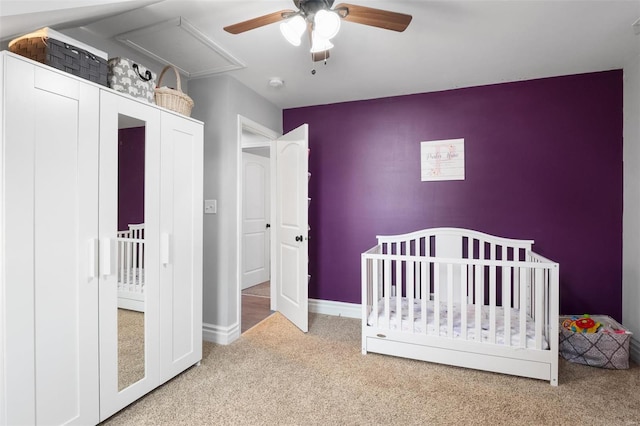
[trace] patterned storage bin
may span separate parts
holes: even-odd
[[[629,346],[632,333],[612,318],[608,316],[593,315],[589,317],[603,325],[596,333],[583,333],[570,330],[562,326],[563,321],[573,318],[569,316],[560,317],[559,353],[565,359],[571,362],[609,369],[629,369]]]
[[[128,94],[137,98],[143,99],[150,103],[154,103],[156,74],[152,72],[145,67],[129,59],[120,57],[108,59],[108,85],[113,89],[120,92]]]
[[[107,54],[101,51],[48,28],[44,28],[17,38],[9,42],[9,50],[12,52],[96,83],[107,86]]]

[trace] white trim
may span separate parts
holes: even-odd
[[[631,336],[630,343],[630,357],[635,363],[640,364],[640,341],[637,340],[632,337]]]
[[[203,340],[205,341],[223,345],[227,345],[238,339],[240,336],[240,330],[239,323],[238,322],[228,327],[221,327],[213,324],[203,323]]]
[[[358,319],[362,316],[362,309],[360,304],[313,299],[309,299],[309,312],[334,316],[339,316]],[[228,327],[223,327],[212,324],[203,323],[203,341],[212,342],[218,344],[227,345],[241,337],[239,321]]]
[[[313,299],[309,299],[309,312],[336,316],[340,316],[358,319],[362,317],[362,309],[360,304],[359,304]]]

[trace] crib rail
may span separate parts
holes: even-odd
[[[363,325],[369,323],[378,330],[393,329],[399,332],[431,334],[444,338],[482,342],[511,347],[557,350],[558,316],[558,265],[524,247],[507,248],[498,246],[505,253],[496,260],[496,246],[487,250],[494,254],[490,259],[473,257],[483,248],[468,249],[472,257],[437,257],[429,254],[428,243],[422,243],[423,249],[392,250],[384,246],[398,243],[383,242],[362,254],[362,291]],[[406,247],[419,247],[420,243],[406,243]],[[516,329],[514,337],[510,331]]]
[[[136,293],[142,293],[144,288],[145,279],[144,268],[145,244],[144,239],[138,238],[119,237],[116,239],[118,250],[118,263],[117,272],[119,289],[125,291]]]

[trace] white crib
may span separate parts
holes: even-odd
[[[144,312],[144,288],[145,284],[144,261],[145,248],[144,239],[144,224],[130,224],[127,231],[118,231],[117,236],[117,261],[118,295],[118,307],[135,311]]]
[[[502,238],[470,230],[455,228],[434,228],[396,236],[377,236],[378,244],[362,255],[362,353],[372,352],[489,371],[547,380],[555,387],[558,383],[558,353],[559,265],[531,251],[533,241]]]

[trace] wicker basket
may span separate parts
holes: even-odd
[[[157,87],[155,89],[155,103],[160,106],[187,116],[190,116],[194,103],[192,99],[184,93],[182,92],[180,75],[175,67],[171,65],[167,65],[163,69],[158,79]],[[165,72],[169,69],[173,69],[176,76],[177,89],[178,90],[166,87],[159,87]]]
[[[20,55],[99,84],[107,87],[107,61],[89,51],[52,38],[36,37],[26,37],[12,41],[9,47],[10,51]]]

